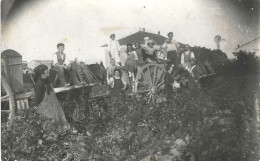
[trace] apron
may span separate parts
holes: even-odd
[[[135,72],[136,68],[136,64],[135,55],[133,53],[129,53],[127,57],[127,59],[125,63],[125,65],[128,71],[132,72],[133,74]]]
[[[122,81],[122,78],[121,77],[118,79],[114,78],[114,86],[111,90],[111,93],[110,91],[111,96],[116,96],[125,94],[123,93],[125,92],[121,89],[125,86],[124,85]]]
[[[50,91],[50,95],[47,94],[47,90],[42,101],[39,105],[37,109],[39,113],[48,118],[54,119],[52,120],[54,125],[50,128],[54,130],[53,132],[60,133],[64,132],[70,129],[70,126],[68,122],[65,117],[62,107],[59,102],[54,91]]]

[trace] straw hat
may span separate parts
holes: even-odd
[[[150,39],[147,44],[148,45],[149,44],[153,44],[154,45],[155,44],[154,40]]]

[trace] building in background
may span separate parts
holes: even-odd
[[[136,42],[140,42],[143,46],[145,43],[145,38],[153,39],[156,43],[155,46],[158,46],[163,45],[163,44],[167,38],[161,35],[159,30],[157,34],[146,32],[145,33],[145,28],[141,29],[137,32],[128,36],[125,37],[118,40],[120,45],[120,58],[121,62],[125,62],[126,56],[126,46],[129,42],[130,43],[134,45]],[[108,65],[110,61],[108,60],[110,60],[107,47],[108,47],[108,44],[104,44],[106,45],[102,45],[101,47],[106,47],[105,52],[105,66],[109,66]]]
[[[259,56],[260,58],[260,36],[258,36],[258,37],[244,44],[240,45],[238,45],[236,49],[233,50],[236,52],[237,52],[241,50],[242,51],[251,52],[255,52],[257,56]]]
[[[43,64],[48,66],[49,70],[50,69],[52,64],[52,60],[35,60],[31,61],[28,65],[29,68],[33,69],[39,65]]]

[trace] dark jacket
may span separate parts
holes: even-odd
[[[173,77],[170,73],[166,72],[164,77],[165,85],[164,90],[167,95],[167,98],[170,98],[173,92],[173,88],[172,83],[174,82],[174,78]]]
[[[48,79],[44,79],[40,77],[41,78],[38,78],[35,84],[34,89],[35,94],[34,97],[34,105],[37,106],[41,103],[45,95],[47,88],[48,88],[49,93],[52,89],[53,90],[50,83]]]
[[[138,58],[138,60],[142,60],[145,61],[146,57],[146,53],[145,49],[144,49],[140,47],[141,48],[135,49],[135,50],[137,54]]]

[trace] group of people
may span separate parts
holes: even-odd
[[[126,55],[126,61],[122,62],[120,58],[123,54],[120,50],[120,46],[119,42],[115,39],[115,34],[111,34],[110,36],[110,40],[108,44],[108,49],[110,61],[110,65],[109,66],[113,65],[118,66],[125,66],[126,70],[129,72],[129,76],[134,78],[134,75],[137,69],[144,65],[145,63],[149,62],[156,61],[156,51],[158,51],[158,50],[155,46],[154,47],[155,43],[153,40],[149,40],[145,47],[142,47],[140,42],[136,42],[134,45],[130,43],[127,44]],[[111,62],[116,62],[112,65]],[[109,76],[112,73],[108,73]]]
[[[192,80],[191,79],[189,85],[191,89],[196,86],[199,87],[199,76],[201,75],[201,71],[205,71],[205,69],[199,69],[204,67],[196,65],[197,61],[194,54],[190,49],[189,45],[186,45],[184,51],[180,51],[180,45],[177,41],[173,39],[173,32],[169,32],[167,35],[168,37],[162,46],[155,46],[155,40],[149,39],[142,47],[140,42],[136,42],[134,47],[131,43],[127,43],[126,56],[126,62],[120,62],[120,57],[122,53],[120,50],[120,46],[119,42],[115,40],[115,34],[110,34],[110,41],[108,44],[108,51],[110,58],[110,63],[107,69],[108,83],[110,86],[113,94],[113,88],[118,90],[124,88],[119,88],[114,85],[115,76],[115,72],[119,73],[120,79],[121,84],[129,84],[129,78],[134,82],[136,73],[141,67],[147,63],[157,63],[160,58],[159,55],[162,55],[161,59],[166,60],[167,64],[165,68],[168,71],[165,77],[166,86],[171,86],[171,88],[164,88],[170,90],[174,89],[172,84],[178,84],[175,78],[179,78],[181,76],[184,76],[188,77],[187,73],[190,73]],[[194,81],[197,85],[190,83]],[[166,90],[166,94],[171,92]],[[180,70],[185,72],[181,72],[181,75],[180,74]],[[120,70],[114,70],[118,68]],[[120,94],[121,92],[117,92]]]
[[[202,70],[197,64],[194,53],[190,51],[190,47],[187,45],[184,52],[180,56],[178,51],[180,46],[178,42],[173,39],[173,33],[169,32],[164,44],[160,47],[155,47],[155,43],[153,40],[149,40],[145,46],[141,46],[140,42],[135,42],[135,48],[132,44],[128,43],[126,52],[127,56],[127,61],[123,64],[120,60],[120,45],[115,39],[115,34],[110,35],[111,40],[108,45],[110,60],[110,64],[107,69],[107,82],[109,86],[111,95],[115,96],[124,95],[124,92],[127,88],[131,77],[133,81],[137,70],[147,63],[153,62],[157,62],[157,53],[164,51],[166,54],[165,59],[167,59],[167,65],[165,66],[166,72],[164,79],[165,81],[165,91],[168,100],[171,98],[174,88],[178,88],[176,85],[176,80],[181,76],[186,76],[189,80],[189,86],[191,89],[200,88],[199,80]],[[34,103],[39,113],[43,114],[45,116],[53,119],[56,131],[59,133],[67,131],[70,127],[70,126],[66,119],[62,108],[55,94],[53,86],[59,79],[59,85],[64,87],[69,85],[65,77],[65,72],[70,69],[71,81],[75,84],[91,83],[94,79],[92,74],[85,63],[79,63],[77,59],[72,63],[69,63],[66,58],[66,54],[64,53],[65,45],[60,42],[57,46],[57,52],[53,54],[53,68],[57,73],[53,84],[49,78],[50,74],[47,65],[40,65],[35,68],[35,84],[34,91],[35,89]],[[180,74],[179,69],[185,71]]]

